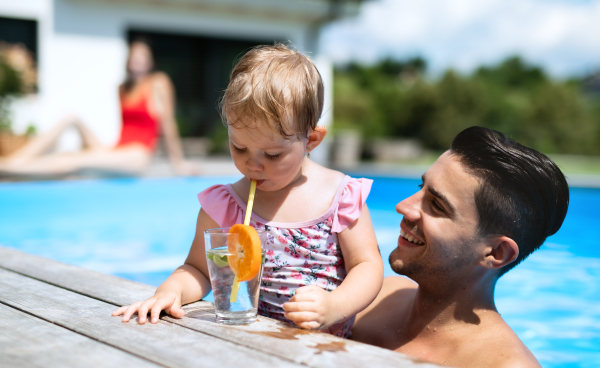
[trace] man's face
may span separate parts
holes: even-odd
[[[430,282],[439,284],[440,280],[445,284],[452,280],[468,275],[468,270],[477,265],[479,259],[478,250],[481,245],[481,240],[477,234],[478,220],[474,197],[475,191],[479,184],[478,179],[465,171],[464,167],[454,155],[447,151],[437,160],[423,176],[423,182],[421,190],[410,197],[397,204],[396,211],[404,216],[400,224],[401,234],[398,240],[398,246],[389,257],[390,264],[394,272],[408,276],[420,284]]]

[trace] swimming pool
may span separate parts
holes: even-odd
[[[185,258],[193,237],[199,205],[195,197],[198,192],[211,185],[235,181],[237,176],[221,177],[158,179],[115,179],[96,181],[33,182],[23,183],[0,183],[0,244],[56,260],[158,286]],[[600,212],[600,189],[572,188],[569,212],[562,228],[525,262],[500,279],[496,292],[498,310],[544,367],[597,367],[600,361]],[[415,192],[421,180],[376,177],[368,202],[384,260],[396,245],[401,217],[394,210],[394,204]],[[394,274],[386,263],[385,275]]]

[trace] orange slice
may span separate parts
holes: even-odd
[[[248,225],[236,224],[229,229],[228,244],[228,250],[230,254],[228,257],[229,266],[237,277],[238,281],[248,281],[252,279],[259,273],[262,259],[262,251],[260,238],[256,230],[252,227]]]

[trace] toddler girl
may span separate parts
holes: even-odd
[[[244,177],[236,183],[210,187],[198,195],[201,207],[197,222],[196,234],[187,260],[161,285],[150,299],[117,309],[112,315],[122,315],[125,323],[137,311],[140,323],[145,323],[149,311],[152,323],[157,323],[161,309],[176,317],[184,316],[180,305],[202,299],[211,289],[206,261],[203,232],[208,229],[243,223],[251,180],[258,181],[250,226],[267,230],[266,258],[261,284],[259,314],[310,329],[325,329],[339,336],[348,337],[356,314],[367,307],[379,292],[383,277],[383,265],[365,201],[370,191],[372,180],[354,179],[319,165],[309,159],[311,151],[321,144],[327,129],[316,126],[323,109],[323,84],[317,69],[307,57],[282,45],[256,47],[245,54],[233,69],[230,81],[221,102],[221,112],[228,127],[230,148],[233,161]]]

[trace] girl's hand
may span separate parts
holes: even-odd
[[[285,311],[285,317],[292,321],[301,328],[310,329],[324,329],[344,319],[344,316],[338,315],[335,306],[334,299],[330,293],[319,287],[312,285],[298,288],[295,295],[291,298],[289,302],[282,304]]]
[[[157,293],[152,297],[143,302],[137,302],[127,306],[120,307],[111,314],[115,316],[123,315],[122,322],[128,322],[133,314],[137,312],[138,316],[138,323],[143,325],[146,321],[148,313],[149,311],[151,316],[150,322],[154,324],[158,322],[159,317],[162,310],[174,317],[179,318],[184,317],[185,311],[181,309],[181,298],[176,292],[168,292]]]

